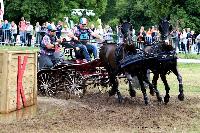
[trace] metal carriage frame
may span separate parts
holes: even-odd
[[[38,94],[44,96],[57,97],[57,94],[61,92],[62,93],[66,93],[67,97],[65,98],[69,98],[73,95],[77,95],[80,97],[84,95],[86,91],[87,86],[91,85],[94,87],[98,87],[102,86],[107,88],[109,84],[109,80],[107,72],[102,63],[100,59],[96,59],[90,62],[84,62],[84,60],[80,59],[76,59],[73,54],[73,52],[74,46],[67,42],[67,43],[62,44],[65,50],[64,54],[68,54],[66,55],[72,59],[63,60],[62,62],[55,65],[54,67],[50,68],[44,68],[38,71],[37,78],[37,80]]]

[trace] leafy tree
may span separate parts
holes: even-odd
[[[10,20],[14,20],[18,22],[19,22],[21,17],[24,16],[26,20],[30,20],[33,24],[37,21],[42,22],[54,20],[62,20],[64,16],[67,16],[77,20],[78,17],[71,16],[71,9],[79,8],[82,9],[89,9],[94,10],[95,14],[96,13],[95,17],[91,17],[90,16],[91,20],[96,19],[105,12],[106,4],[107,4],[107,0],[72,0],[56,0],[58,1],[52,0],[5,0],[5,18]]]
[[[118,23],[120,17],[125,18],[130,17],[132,23],[135,29],[139,30],[141,24],[147,28],[150,26],[158,24],[159,20],[163,17],[169,15],[171,16],[171,22],[174,27],[184,28],[189,27],[197,32],[200,28],[200,0],[56,0],[58,1],[52,0],[4,0],[5,6],[5,19],[8,19],[9,21],[14,20],[18,23],[20,19],[23,15],[27,20],[30,20],[33,24],[37,21],[42,22],[54,20],[55,21],[62,20],[65,15],[69,17],[76,22],[78,22],[80,16],[71,16],[71,9],[77,9],[75,8],[84,9],[89,9],[94,10],[95,16],[86,17],[92,22],[96,22],[97,18],[102,18],[103,23],[111,25],[114,28]]]

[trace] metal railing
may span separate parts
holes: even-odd
[[[46,31],[43,31],[35,32],[33,35],[25,31],[26,32],[20,32],[17,34],[12,32],[12,30],[2,29],[0,29],[0,45],[23,46],[27,46],[38,47],[42,38],[46,33]],[[192,44],[190,40],[188,38],[188,42],[187,44],[183,44],[182,42],[178,40],[178,43],[176,39],[172,38],[172,44],[174,48],[175,48],[177,52],[190,53],[197,53],[198,47],[197,49],[197,44],[195,43]],[[146,44],[150,45],[154,44],[153,43],[153,38],[150,36],[146,36],[145,39],[145,44],[144,41],[138,41],[138,39],[136,35],[134,35],[133,38],[132,37],[134,43],[137,48],[143,49]],[[105,34],[104,36],[103,34],[103,39],[107,39],[108,42],[114,42],[118,43],[120,41],[117,35],[118,34]],[[67,32],[63,31],[61,33],[61,37],[65,36],[64,34]],[[155,37],[154,40],[158,41],[159,39],[159,37]],[[96,44],[94,45],[98,45],[97,48],[100,45]]]
[[[44,31],[36,32],[35,34],[25,31],[24,32],[20,31],[18,32],[20,33],[13,33],[12,30],[4,29],[0,29],[0,45],[6,45],[4,46],[8,45],[15,46],[15,45],[22,46],[37,46],[39,45],[41,40],[44,35],[45,35],[46,31]]]

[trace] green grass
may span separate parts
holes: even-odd
[[[200,95],[200,78],[199,80],[200,74],[200,64],[187,64],[179,63],[178,66],[178,68],[183,80],[184,89],[185,93],[199,93]],[[178,81],[176,77],[173,73],[169,73],[171,74],[167,75],[167,79],[171,89],[170,92],[175,93],[177,94],[179,90],[178,89]],[[164,86],[161,80],[162,79],[159,79],[158,84],[159,89],[163,91],[165,91],[164,88]]]
[[[184,93],[191,94],[200,94],[200,64],[188,64],[178,63],[178,69],[182,77],[184,90]],[[170,89],[170,94],[175,94],[176,96],[179,92],[178,86],[179,84],[176,76],[172,73],[171,73],[165,77],[167,77],[167,80],[171,90]],[[163,83],[161,79],[162,78],[159,78],[158,83],[158,87],[159,91],[163,94],[165,94],[165,88]],[[128,91],[128,85],[124,83],[122,79],[120,83],[120,87],[123,93],[127,93]],[[152,76],[153,76],[151,73],[151,77],[150,81],[152,80]],[[139,90],[138,92],[140,92]]]
[[[178,57],[182,59],[200,59],[200,55],[194,54],[190,54],[178,53]]]
[[[2,51],[3,49],[3,51],[7,50],[14,51],[23,51],[27,50],[34,51],[39,51],[39,48],[37,47],[28,47],[14,46],[0,46],[0,51]]]

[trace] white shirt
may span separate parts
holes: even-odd
[[[39,32],[41,30],[41,26],[35,26],[35,32]]]
[[[187,33],[185,32],[183,32],[180,37],[180,40],[185,44],[187,44]]]
[[[13,27],[12,25],[11,28],[12,34],[17,34],[17,25],[15,23]]]
[[[33,26],[31,25],[27,25],[27,30],[26,28],[27,33],[33,34]]]

